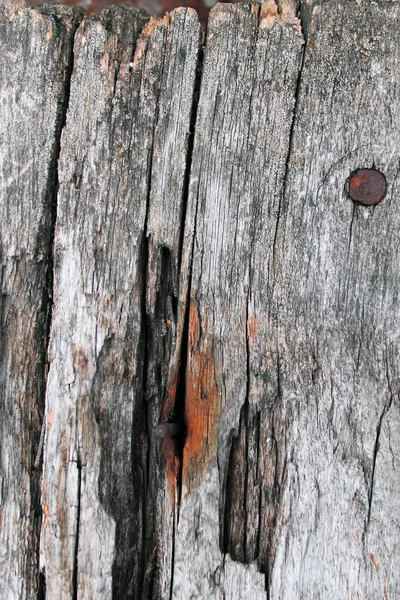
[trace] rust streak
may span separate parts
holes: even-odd
[[[252,315],[249,320],[247,333],[248,339],[249,348],[252,349],[254,343],[254,339],[259,327],[258,317],[254,315]]]
[[[208,335],[208,318],[204,323],[203,329],[201,332],[198,312],[193,300],[190,305],[188,358],[186,378],[185,416],[186,420],[187,434],[183,454],[183,475],[182,479],[183,487],[189,491],[200,484],[204,478],[210,458],[215,455],[217,443],[217,424],[221,406],[220,392],[217,383],[213,338]]]
[[[379,572],[380,568],[380,566],[375,557],[373,553],[371,553],[370,556],[372,562],[377,572]]]

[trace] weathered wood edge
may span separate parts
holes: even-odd
[[[52,15],[33,12],[22,2],[2,2],[0,9],[1,67],[1,188],[0,219],[1,243],[1,355],[0,359],[1,415],[1,469],[0,588],[3,596],[9,598],[35,598],[43,592],[38,563],[38,549],[41,518],[40,487],[41,430],[44,408],[44,396],[47,362],[46,354],[49,323],[51,311],[52,245],[55,215],[55,197],[57,185],[57,163],[60,135],[64,120],[72,55],[73,37],[77,24],[77,12],[64,7],[55,7]]]
[[[159,20],[151,19],[132,45],[132,35],[123,30],[138,12],[112,8],[99,18],[84,19],[75,37],[75,59],[67,121],[63,134],[59,165],[60,181],[55,242],[55,287],[46,411],[47,424],[43,489],[44,522],[41,541],[41,566],[46,573],[47,593],[91,598],[122,594],[139,598],[150,585],[162,597],[170,587],[171,553],[176,475],[173,468],[168,485],[164,469],[170,464],[160,440],[154,437],[154,429],[158,424],[166,386],[171,340],[175,334],[177,314],[174,304],[180,249],[186,179],[186,161],[201,29],[194,11],[183,9]],[[164,206],[155,193],[161,175]]]

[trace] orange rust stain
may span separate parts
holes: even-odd
[[[370,557],[375,568],[378,573],[380,569],[380,566],[375,557],[373,553],[370,553]]]
[[[169,492],[171,500],[172,508],[175,509],[176,498],[177,490],[177,480],[179,472],[180,463],[179,454],[179,450],[175,439],[167,439],[163,441],[164,449],[164,453],[166,461],[167,469],[167,479]]]
[[[190,305],[188,360],[186,374],[185,414],[187,431],[187,435],[183,452],[183,467],[182,482],[184,487],[189,491],[200,484],[204,478],[209,461],[215,454],[217,443],[217,425],[221,407],[221,399],[217,383],[216,366],[213,341],[208,334],[208,319],[206,318],[201,332],[198,312],[193,300]]]
[[[144,36],[151,34],[152,31],[157,27],[163,25],[168,26],[169,24],[169,19],[167,15],[163,16],[165,17],[159,18],[155,18],[151,16],[149,21],[145,28],[143,29],[142,34]]]
[[[53,422],[53,414],[50,410],[47,415],[47,428],[49,431],[51,427]]]
[[[384,595],[386,600],[389,600],[389,594],[387,586],[384,586]]]
[[[253,348],[254,340],[257,331],[259,327],[258,318],[257,316],[253,315],[252,315],[249,320],[248,325],[248,329],[247,333],[248,339],[249,348],[251,349]]]

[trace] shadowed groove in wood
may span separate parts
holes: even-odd
[[[61,148],[61,136],[66,123],[66,117],[68,109],[70,97],[71,78],[74,66],[74,46],[73,41],[75,33],[83,16],[79,9],[75,11],[75,21],[70,33],[71,37],[66,67],[65,92],[62,106],[60,107],[59,118],[56,131],[57,131],[56,143],[54,159],[54,183],[52,187],[53,202],[52,205],[52,217],[51,236],[48,242],[50,251],[50,257],[47,287],[47,295],[48,317],[46,335],[46,377],[44,381],[45,385],[43,392],[43,408],[45,404],[45,394],[46,380],[49,367],[48,356],[53,304],[54,240],[56,219],[57,217],[57,197],[59,185],[58,168],[58,164]],[[77,569],[79,538],[79,510],[78,508],[77,531],[75,551],[74,577],[74,598],[77,598]],[[38,598],[42,597],[46,598],[46,581],[45,572],[41,571],[39,574],[39,581]],[[49,10],[44,6],[37,11],[50,16],[54,16],[56,24],[59,28],[63,20],[59,18],[55,7]],[[45,411],[43,410],[42,435],[45,430]],[[40,460],[42,466],[41,455],[43,452],[43,448],[39,448],[40,455],[37,456],[37,460]],[[78,487],[78,494],[77,501],[79,507],[80,499],[80,490]],[[39,539],[38,552],[38,561],[40,541]],[[42,507],[40,503],[41,515],[42,516]]]
[[[280,439],[279,432],[284,427],[285,415],[281,402],[279,354],[276,359],[276,379],[277,383],[276,396],[266,410],[256,409],[249,402],[251,391],[251,369],[250,358],[259,325],[259,317],[253,314],[249,319],[249,297],[252,292],[250,283],[246,308],[246,337],[247,383],[246,400],[241,409],[238,433],[233,436],[230,446],[229,460],[224,490],[225,496],[221,503],[221,515],[220,542],[222,551],[229,554],[234,559],[246,564],[257,562],[259,571],[265,575],[265,587],[268,600],[270,596],[270,578],[273,568],[277,542],[277,521],[280,511],[281,489],[285,475],[282,460],[284,453],[284,440]],[[267,275],[272,284],[271,289],[267,293],[267,298],[272,296],[274,282],[278,273],[275,263],[275,254],[283,202],[285,202],[285,189],[292,152],[292,143],[306,47],[303,46],[297,78],[284,174],[276,219],[272,253],[272,272]],[[300,17],[299,7],[296,15]]]
[[[46,559],[38,592],[44,596],[46,571],[49,598],[66,589],[67,597],[235,598],[244,593],[255,598],[296,600],[311,589],[321,596],[396,596],[399,587],[396,561],[398,557],[399,381],[398,269],[399,125],[399,71],[398,2],[381,4],[332,0],[303,2],[308,44],[296,89],[297,57],[300,46],[297,24],[283,19],[294,3],[284,0],[257,7],[217,8],[212,15],[206,48],[205,77],[201,84],[196,128],[189,141],[181,131],[180,161],[164,160],[175,155],[176,111],[181,95],[161,96],[168,80],[174,86],[185,51],[170,54],[165,38],[171,31],[173,17],[151,22],[145,35],[160,35],[156,60],[150,64],[153,48],[119,57],[122,30],[107,38],[96,20],[91,18],[82,45],[92,38],[95,59],[83,78],[90,88],[99,72],[110,100],[72,146],[66,133],[61,152],[58,254],[54,253],[55,289],[60,264],[74,273],[69,256],[82,261],[78,274],[59,287],[52,322],[54,336],[47,416],[49,468],[43,479],[43,495],[57,502],[43,505]],[[344,194],[344,181],[355,168],[376,163],[388,178],[388,196],[374,211],[353,205]],[[133,112],[122,100],[142,89],[143,113],[132,128],[129,143],[120,136]],[[46,315],[33,334],[46,346],[46,321],[52,293],[47,289],[36,303]],[[17,377],[33,345],[20,343],[16,349],[13,375]],[[95,112],[97,96],[90,89],[86,98],[76,94],[76,106]],[[26,278],[25,258],[17,254],[13,286]],[[10,295],[1,298],[2,328],[9,318]],[[129,69],[136,82],[119,93],[120,84]],[[31,427],[36,438],[29,450],[33,464],[39,435],[36,420]],[[121,172],[137,158],[138,162],[122,184]],[[113,9],[101,20],[110,35]],[[46,232],[39,231],[38,244],[52,245]],[[72,118],[72,138],[80,118],[79,110]],[[155,87],[145,85],[150,67]],[[36,263],[50,258],[48,246]],[[185,168],[170,177],[177,163]],[[149,127],[140,130],[141,117]],[[171,79],[163,79],[170,65]],[[296,103],[291,121],[292,95]]]
[[[16,212],[21,211],[22,218],[18,232],[5,234],[12,223],[2,216],[1,233],[9,238],[0,241],[0,259],[2,263],[0,307],[1,321],[0,325],[1,363],[10,351],[12,372],[4,372],[6,379],[11,375],[11,379],[2,391],[2,403],[7,401],[7,389],[19,380],[20,389],[13,395],[10,414],[19,411],[16,422],[21,419],[20,444],[17,461],[23,472],[24,480],[21,498],[30,498],[29,517],[26,523],[23,504],[12,526],[23,524],[25,531],[15,536],[19,547],[17,556],[8,545],[14,583],[8,588],[7,565],[1,565],[0,586],[2,593],[8,597],[45,597],[45,575],[39,571],[40,528],[42,519],[40,482],[42,466],[44,423],[45,390],[48,368],[47,355],[52,309],[53,246],[58,181],[57,164],[60,151],[60,139],[68,103],[69,84],[73,63],[73,37],[78,24],[80,11],[71,11],[62,7],[44,8],[34,12],[20,7],[20,12],[14,15],[14,23],[10,22],[6,2],[2,7],[2,43],[11,32],[7,50],[1,54],[7,63],[6,70],[14,76],[9,91],[11,103],[2,103],[2,119],[16,137],[12,147],[4,146],[5,137],[1,135],[2,209],[9,206],[17,224]],[[15,261],[16,265],[12,289],[7,291],[7,264]],[[17,69],[13,60],[8,60],[7,51],[12,53],[13,43],[20,43]],[[1,473],[3,507],[7,496],[7,479]],[[25,580],[20,591],[19,566],[25,560]],[[20,68],[24,69],[22,85],[12,98],[13,85],[18,86]],[[5,447],[3,437],[1,453],[6,453],[12,461],[13,446]],[[18,493],[19,478],[15,472],[12,485]],[[10,177],[8,160],[15,153],[11,167],[16,172]],[[38,57],[43,47],[47,54],[45,63]],[[7,256],[8,244],[14,245],[13,256]],[[17,155],[21,142],[26,144],[21,155]],[[24,29],[27,24],[30,40],[26,40]],[[25,401],[20,403],[19,394],[25,394]],[[0,532],[7,523],[5,518],[0,525]],[[22,135],[19,126],[25,122],[25,129]],[[33,162],[29,157],[32,152],[37,154]],[[27,386],[23,382],[22,376],[28,376]],[[30,198],[26,189],[35,190]],[[17,315],[19,323],[12,323]],[[50,82],[52,93],[47,89]],[[24,311],[18,316],[22,306]],[[0,370],[3,381],[2,364]]]

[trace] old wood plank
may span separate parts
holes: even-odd
[[[397,202],[399,162],[399,2],[305,0],[300,3],[306,46],[302,63],[303,38],[294,0],[268,1],[262,5],[216,6],[208,26],[202,75],[198,79],[200,28],[194,11],[181,10],[156,22],[131,9],[113,9],[84,21],[76,35],[71,93],[58,173],[56,169],[75,18],[67,9],[47,8],[32,12],[20,2],[2,3],[0,27],[1,159],[0,245],[2,265],[0,385],[1,463],[0,592],[10,599],[44,594],[58,598],[222,598],[397,597],[399,593],[399,367]],[[358,167],[377,168],[387,177],[388,194],[379,207],[356,206],[347,195],[348,176]],[[41,590],[38,577],[40,442],[51,292],[52,241],[58,183],[54,268],[54,303],[46,400],[46,436],[42,488]]]
[[[143,588],[143,597],[151,595],[146,586],[152,581],[154,597],[169,597],[173,576],[175,531],[180,490],[181,441],[160,435],[159,423],[171,421],[184,428],[181,383],[184,379],[184,360],[182,356],[185,350],[185,319],[190,272],[188,268],[181,268],[181,259],[192,142],[190,135],[193,131],[197,100],[198,70],[201,59],[201,30],[195,10],[181,11],[171,13],[171,23],[167,31],[157,121],[155,129],[147,228],[148,243],[146,293],[146,313],[148,317],[146,328],[147,350],[146,388],[145,393],[150,411],[149,416],[150,451],[149,456],[149,485],[147,498],[146,533],[152,554],[145,552],[149,573]],[[187,242],[192,247],[192,236],[188,235]],[[150,559],[154,552],[153,566]]]
[[[282,205],[276,245],[276,282],[273,304],[278,314],[281,405],[285,414],[285,470],[277,555],[272,574],[271,598],[335,597],[395,598],[399,596],[399,523],[400,493],[398,473],[399,449],[399,358],[400,342],[398,294],[400,281],[399,230],[399,185],[400,93],[398,83],[400,75],[399,2],[305,2],[307,42],[284,201]],[[380,206],[370,207],[353,204],[345,191],[349,175],[359,167],[376,168],[387,176],[388,192]]]
[[[38,556],[41,515],[40,504],[40,435],[44,409],[44,393],[48,328],[51,309],[51,249],[54,226],[54,199],[56,184],[56,165],[72,51],[73,32],[76,27],[74,12],[64,7],[54,7],[52,14],[31,10],[22,2],[2,2],[0,9],[0,280],[0,550],[0,596],[8,599],[37,598],[40,591]]]
[[[232,436],[238,434],[241,408],[248,402],[256,409],[266,411],[271,400],[260,385],[251,389],[249,367],[252,339],[258,320],[267,319],[271,294],[269,276],[273,260],[274,240],[285,173],[303,40],[294,7],[286,3],[279,15],[276,2],[268,2],[262,7],[219,5],[212,11],[208,28],[197,121],[196,125],[188,210],[187,231],[195,230],[190,303],[189,332],[185,403],[187,434],[183,455],[182,502],[176,538],[173,598],[265,597],[265,578],[256,563],[246,566],[239,561],[254,563],[258,553],[240,555],[232,550],[239,533],[230,529],[240,526],[231,511],[231,520],[224,535],[225,490],[228,473],[229,446]],[[266,360],[273,340],[266,340],[267,348],[262,347],[262,357]],[[277,395],[276,375],[269,383],[273,397]],[[256,289],[260,281],[270,291],[264,295]],[[183,262],[190,261],[190,248],[185,246]],[[231,485],[239,487],[241,481],[237,478]],[[259,491],[253,489],[258,506]],[[250,523],[243,522],[243,528],[251,528]],[[235,562],[225,555],[234,554]],[[259,443],[264,446],[268,436]]]
[[[166,280],[176,281],[184,200],[185,169],[200,33],[196,12],[183,9],[159,21],[151,20],[138,38],[143,16],[134,11],[113,8],[98,18],[87,18],[78,30],[74,49],[75,59],[67,123],[62,138],[55,246],[55,284],[50,353],[51,364],[46,397],[47,424],[43,489],[44,520],[41,542],[41,565],[46,574],[47,593],[52,597],[71,598],[142,597],[142,590],[169,588],[171,561],[160,549],[171,547],[173,510],[166,478],[164,453],[152,432],[158,423],[166,377],[171,342],[176,330],[172,304],[176,288]],[[159,527],[155,512],[164,506],[165,527]],[[165,569],[157,567],[164,561]]]

